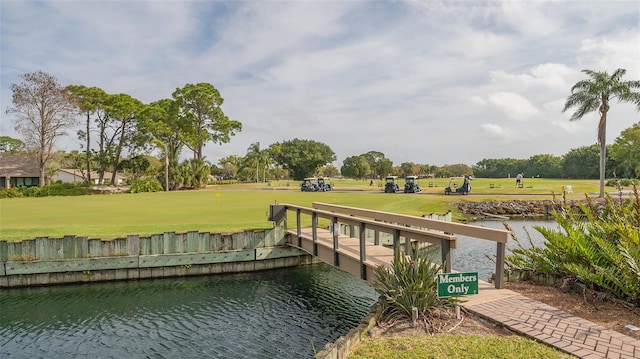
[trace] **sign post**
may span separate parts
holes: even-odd
[[[446,273],[438,274],[438,298],[443,298],[478,294],[478,272],[470,272],[468,273]]]

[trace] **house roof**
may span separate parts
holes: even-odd
[[[34,157],[26,155],[16,155],[2,154],[0,157],[0,177],[9,177],[13,178],[20,177],[39,177],[40,175],[39,165]]]

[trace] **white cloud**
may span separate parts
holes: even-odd
[[[640,79],[640,10],[634,1],[620,1],[613,7],[608,1],[570,2],[477,1],[467,2],[429,1],[425,2],[317,1],[235,2],[179,1],[95,2],[49,1],[0,1],[0,30],[1,104],[4,111],[11,101],[10,85],[19,81],[18,75],[43,69],[64,83],[97,86],[111,93],[127,93],[145,102],[170,97],[175,88],[197,82],[210,82],[222,92],[225,114],[243,123],[243,130],[227,144],[206,146],[205,152],[210,161],[231,154],[244,155],[249,144],[259,141],[263,146],[298,137],[326,142],[338,155],[337,167],[345,157],[373,150],[381,151],[398,164],[402,161],[434,164],[461,163],[474,164],[483,158],[524,157],[542,153],[563,154],[576,147],[594,143],[595,120],[591,117],[572,123],[561,109],[573,83],[583,78],[582,69],[628,68],[627,79]],[[639,118],[632,105],[613,107],[608,129],[610,141]],[[16,136],[9,118],[1,117],[0,135]],[[78,141],[71,137],[66,149],[76,149]]]
[[[538,114],[539,112],[528,100],[519,94],[507,92],[499,92],[489,96],[488,100],[498,108],[502,110],[508,117],[520,121],[529,119]]]

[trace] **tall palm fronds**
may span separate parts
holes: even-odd
[[[582,72],[588,75],[591,79],[578,81],[571,89],[571,94],[566,100],[563,111],[564,112],[571,108],[577,108],[570,118],[570,121],[574,121],[579,120],[587,114],[596,110],[600,113],[600,117],[598,127],[598,144],[600,144],[600,190],[599,197],[604,197],[605,162],[606,156],[606,130],[607,114],[610,108],[610,102],[617,98],[619,102],[629,102],[636,105],[640,112],[640,91],[640,81],[622,81],[622,77],[626,73],[626,69],[618,69],[610,75],[606,72],[598,72],[590,70],[583,70]]]

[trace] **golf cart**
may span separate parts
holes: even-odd
[[[418,180],[418,176],[406,176],[405,179],[404,193],[417,193],[421,191],[421,189],[417,181]]]
[[[445,189],[445,195],[448,195],[452,193],[466,195],[471,191],[471,187],[470,183],[473,178],[471,176],[465,175],[464,178],[460,177],[452,177],[449,184]],[[458,186],[456,181],[461,180],[462,178],[463,182],[461,186]]]
[[[387,176],[385,179],[385,185],[384,192],[387,193],[395,193],[399,191],[399,186],[397,182],[397,176]]]
[[[317,177],[317,182],[319,189],[319,191],[331,191],[332,189],[332,185],[329,181],[328,178],[320,177],[318,179]]]
[[[314,192],[319,191],[318,179],[314,177],[310,177],[308,178],[304,178],[303,182],[301,184],[301,191],[304,192]]]

